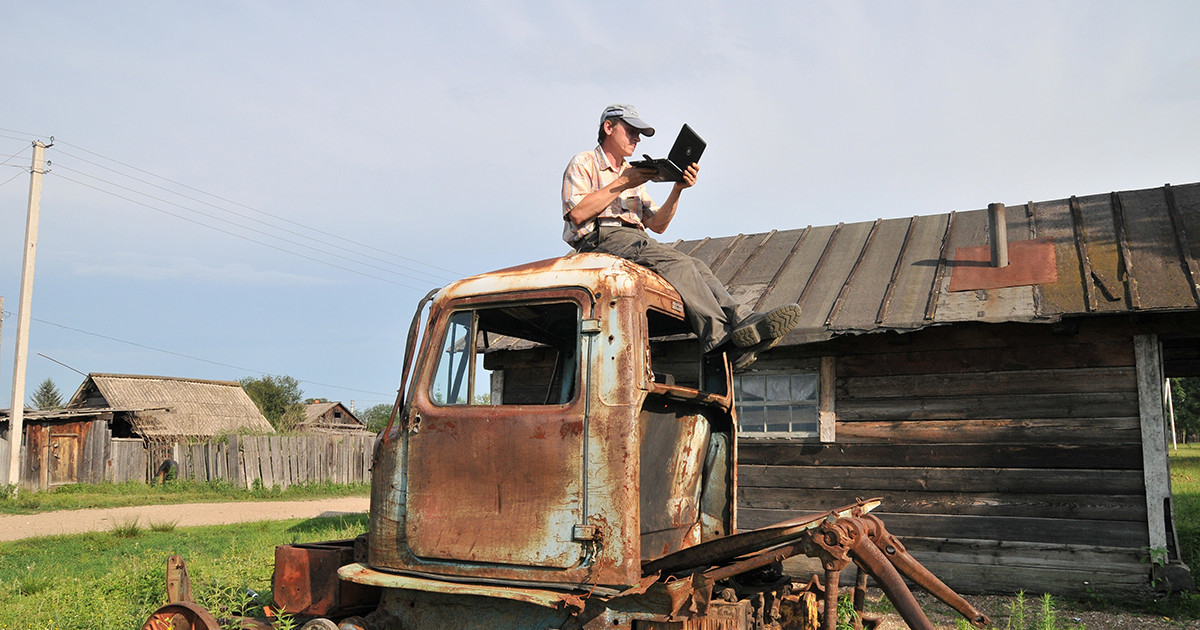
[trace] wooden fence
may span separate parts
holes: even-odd
[[[374,435],[311,434],[290,436],[232,436],[216,441],[196,443],[155,444],[150,448],[152,476],[168,459],[176,464],[178,478],[197,481],[226,480],[249,489],[258,483],[265,487],[287,487],[294,484],[315,482],[358,483],[370,481],[369,468]]]
[[[63,482],[150,482],[164,466],[172,468],[177,478],[198,481],[226,480],[235,485],[252,489],[259,482],[262,486],[284,488],[295,484],[316,482],[361,483],[370,481],[370,460],[375,436],[368,434],[323,434],[247,436],[241,435],[224,436],[206,441],[153,441],[148,445],[141,438],[113,438],[105,425],[96,430],[96,444],[82,450],[76,477]],[[24,443],[21,447],[22,486],[32,489],[48,489],[39,480],[37,458],[29,458]],[[8,440],[0,436],[0,461],[6,473],[8,462]]]

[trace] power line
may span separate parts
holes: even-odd
[[[75,155],[59,150],[59,154],[84,162],[137,182],[212,208],[276,230],[318,243],[325,243],[325,240],[304,234],[294,230],[287,229],[242,213],[237,212],[198,198],[186,195],[143,179],[138,178]],[[242,227],[282,240],[286,239],[272,235],[208,214],[154,196],[114,182],[67,167],[62,166],[61,162],[56,162],[56,167],[65,168],[71,171],[147,197],[207,216],[214,219]],[[359,253],[357,255],[389,265],[433,278],[437,278],[437,275],[377,257]],[[316,232],[326,239],[331,238],[342,240],[347,240],[329,233],[305,226],[308,230]],[[346,258],[342,255],[334,252],[322,252],[335,256]],[[392,253],[391,255],[406,260],[412,260]],[[426,264],[425,265],[435,269],[439,268]],[[411,278],[417,280],[423,280],[420,278]]]
[[[326,239],[333,239],[388,256],[442,272],[450,275],[441,277],[439,283],[448,279],[455,279],[464,275],[459,272],[441,267],[341,236],[277,215],[250,206],[156,174],[146,170],[63,140],[55,138],[56,144],[73,147],[77,150],[118,165],[122,167],[226,203],[299,227],[317,234]],[[310,236],[306,236],[216,205],[184,195],[178,192],[138,178],[123,172],[63,151],[60,146],[57,152],[146,185],[152,186],[198,203],[203,203],[220,210],[310,240],[320,241]],[[358,253],[358,255],[434,278],[439,276],[422,270]],[[47,136],[12,129],[0,128],[0,132],[14,133],[35,138]],[[27,138],[21,138],[0,134],[0,137],[27,142],[32,141]],[[128,190],[153,198],[152,196],[127,188]],[[95,176],[87,175],[101,181],[106,181]],[[354,261],[358,264],[366,264],[359,261]],[[423,279],[406,276],[416,280]],[[120,186],[112,182],[105,182],[114,185]],[[83,174],[80,170],[75,172]],[[388,271],[403,276],[396,272]]]
[[[103,155],[71,143],[56,139],[57,143],[71,147],[141,173],[221,201],[315,232],[319,234],[374,251],[422,265],[448,273],[457,278],[461,276],[458,272],[400,255],[390,251],[374,247],[354,240],[328,233],[322,230],[253,207],[188,185],[153,173],[140,168]]]
[[[7,184],[14,180],[18,177],[25,174],[24,172],[18,172],[13,176],[6,180],[0,183],[0,188]]]
[[[356,260],[334,251],[326,250],[287,239],[268,232],[244,225],[158,197],[70,168],[59,163],[55,163],[53,168],[70,171],[132,193],[163,203],[230,225],[293,245],[312,250],[325,255],[330,256],[420,282],[429,282],[427,278],[418,278],[386,268]],[[93,189],[128,200],[129,199],[91,185]],[[193,221],[198,224],[215,229],[214,227],[204,223]],[[81,182],[63,177],[68,181],[81,184]],[[165,212],[171,216],[183,218],[172,213]],[[159,208],[142,204],[157,210],[163,211]],[[288,250],[275,248],[290,253],[295,253]],[[225,233],[232,234],[231,232],[220,230]],[[261,241],[252,241],[257,243]]]
[[[65,325],[37,318],[30,318],[34,321],[67,330],[145,349],[166,354],[219,366],[262,375],[269,375],[266,371],[252,369],[202,358],[126,340]],[[347,387],[303,379],[296,379],[300,382],[348,391],[381,396],[389,396],[389,394],[378,392]]]
[[[2,161],[0,161],[0,165],[5,165],[11,160],[19,156],[32,148],[32,145],[29,145],[17,152],[9,156]]]
[[[424,290],[410,285],[339,265],[317,258],[282,248],[272,244],[256,240],[219,227],[213,226],[173,212],[82,182],[70,178],[59,174],[59,178],[115,197],[185,221],[253,243],[334,268],[403,287],[419,291]]]

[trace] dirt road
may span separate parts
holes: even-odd
[[[152,524],[174,523],[178,527],[185,527],[269,520],[278,520],[362,513],[369,511],[369,499],[365,497],[345,497],[302,501],[237,502],[161,505],[58,511],[27,515],[0,515],[0,542],[40,536],[82,533],[92,531],[105,531],[135,522],[148,529]]]

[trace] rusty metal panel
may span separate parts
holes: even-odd
[[[759,252],[761,247],[770,239],[771,233],[742,235],[732,243],[727,252],[716,260],[716,267],[711,268],[713,272],[724,284],[729,284],[735,275],[740,272],[753,257]]]
[[[910,241],[899,264],[899,271],[894,288],[887,302],[880,305],[880,311],[876,316],[881,326],[888,328],[919,328],[925,324],[924,313],[929,300],[937,272],[939,255],[950,215],[937,215],[928,217],[915,217]]]
[[[806,286],[801,289],[799,302],[802,310],[797,328],[804,329],[823,328],[834,303],[850,275],[857,261],[872,227],[872,223],[845,224],[832,236]]]
[[[751,257],[730,281],[729,288],[731,295],[741,303],[751,305],[757,304],[771,285],[773,279],[787,266],[806,230],[789,230],[774,233],[762,243]]]
[[[1129,237],[1132,262],[1137,271],[1138,285],[1142,309],[1196,307],[1192,291],[1183,269],[1181,256],[1163,188],[1132,191],[1120,193],[1125,212],[1125,228]]]
[[[948,263],[952,272],[944,277],[940,286],[934,288],[938,291],[936,310],[933,320],[939,323],[962,321],[1028,321],[1036,315],[1033,287],[1028,286],[1012,287],[974,291],[950,292],[949,287],[954,268],[960,264],[975,264],[975,261],[958,261],[953,259],[959,248],[985,243],[988,229],[988,218],[985,210],[957,213],[953,229],[948,236],[947,250],[952,259]]]
[[[1114,212],[1110,195],[1105,194],[1078,198],[1079,234],[1083,235],[1090,268],[1090,289],[1094,295],[1095,311],[1102,313],[1129,310],[1123,283],[1120,249],[1114,219]]]
[[[275,548],[275,562],[272,577],[272,592],[275,603],[291,614],[322,616],[332,616],[372,607],[379,601],[379,588],[338,579],[338,569],[353,562],[353,539],[309,544],[280,545]]]
[[[948,289],[952,292],[994,289],[1053,283],[1057,278],[1054,243],[1049,238],[1017,241],[1009,241],[1008,246],[1009,264],[1003,267],[991,267],[991,246],[961,247],[955,251],[955,264]]]
[[[777,273],[788,261],[795,247],[804,233],[804,229],[796,229],[777,232],[766,242],[750,264],[733,280],[738,284],[767,286]]]
[[[701,496],[705,460],[712,428],[707,419],[700,415],[662,410],[644,410],[641,415],[640,528],[642,540],[641,561],[657,558],[701,542]]]
[[[783,266],[775,269],[765,290],[754,307],[760,310],[767,310],[792,303],[796,303],[804,289],[810,281],[812,274],[834,231],[836,226],[824,226],[809,229],[793,252],[789,252],[780,262]]]
[[[707,238],[698,242],[692,250],[690,255],[702,261],[711,268],[713,268],[713,263],[718,262],[727,249],[738,240],[738,236],[727,236],[718,238]]]
[[[407,541],[414,555],[431,559],[566,568],[581,562],[585,550],[572,539],[573,527],[584,522],[583,505],[584,447],[582,419],[564,425],[561,411],[533,409],[519,417],[497,412],[495,407],[456,407],[441,415],[426,411],[419,433],[410,438]]]
[[[1189,184],[1178,186],[1172,186],[1171,190],[1174,196],[1181,224],[1186,234],[1186,253],[1193,261],[1200,260],[1200,184]]]
[[[828,326],[831,330],[871,330],[877,327],[876,320],[880,305],[886,292],[906,237],[911,219],[894,219],[881,222],[861,260],[840,306]]]
[[[1041,289],[1042,300],[1039,314],[1050,317],[1071,313],[1088,313],[1088,307],[1081,274],[1081,264],[1075,239],[1074,224],[1068,200],[1059,200],[1034,204],[1034,218],[1038,238],[1051,238],[1055,244],[1055,252],[1057,267],[1057,282],[1051,285],[1044,285]]]
[[[412,554],[423,559],[528,566],[564,569],[579,564],[587,550],[574,537],[575,527],[584,524],[586,460],[584,412],[587,402],[580,394],[566,405],[554,404],[440,404],[430,398],[434,369],[427,369],[413,388],[420,421],[408,435],[408,513],[406,539]],[[538,305],[520,306],[532,299],[557,303],[573,298],[580,313],[592,311],[589,292],[559,290],[511,298],[515,309],[534,310]],[[440,344],[448,326],[444,322],[429,331],[430,342]],[[470,314],[473,300],[445,304],[447,310],[460,308]]]

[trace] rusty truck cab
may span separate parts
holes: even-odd
[[[679,294],[656,274],[624,260],[603,254],[577,254],[464,279],[443,289],[433,298],[405,404],[377,444],[374,462],[369,552],[362,582],[437,591],[440,579],[457,586],[471,581],[577,589],[634,585],[642,579],[641,563],[734,532],[736,431],[731,415],[730,377],[724,360],[701,357],[698,344],[687,342],[689,331]],[[685,340],[660,353],[654,340]]]

